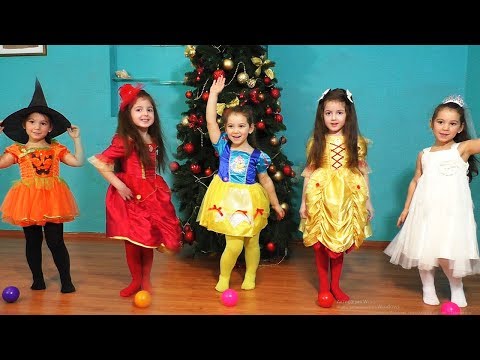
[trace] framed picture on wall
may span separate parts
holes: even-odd
[[[0,56],[16,56],[47,55],[47,45],[0,45]]]

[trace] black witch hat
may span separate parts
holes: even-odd
[[[63,115],[57,111],[51,108],[47,105],[43,91],[40,82],[36,78],[35,91],[29,106],[13,113],[7,117],[5,119],[1,124],[4,128],[3,132],[11,139],[17,142],[25,144],[28,142],[28,136],[25,130],[23,123],[27,116],[35,112],[41,113],[49,117],[53,128],[49,134],[49,138],[53,138],[64,133],[71,125],[70,121]]]

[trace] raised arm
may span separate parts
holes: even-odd
[[[401,226],[404,222],[407,217],[409,210],[410,204],[414,193],[417,186],[418,181],[422,174],[422,170],[421,161],[423,152],[420,152],[417,157],[415,173],[409,185],[406,199],[405,203],[404,208],[397,221],[397,226]]]
[[[223,89],[225,85],[225,78],[222,76],[213,81],[212,87],[211,85],[206,108],[206,115],[207,127],[210,139],[213,144],[217,143],[221,134],[219,126],[217,122],[217,107],[218,95]]]
[[[74,144],[74,153],[69,153],[64,157],[63,162],[68,165],[74,167],[79,167],[84,165],[85,159],[83,147],[80,136],[80,130],[78,126],[72,124],[71,128],[68,128],[67,131],[69,135],[73,140]]]
[[[480,139],[470,139],[472,140],[468,140],[461,143],[460,144],[458,148],[460,155],[466,163],[471,155],[475,155],[480,153]]]

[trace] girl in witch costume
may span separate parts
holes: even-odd
[[[26,241],[26,257],[33,277],[32,290],[42,290],[46,288],[42,267],[42,247],[44,232],[46,242],[60,275],[61,293],[70,293],[76,290],[72,282],[70,272],[70,257],[63,238],[63,223],[73,220],[80,214],[74,197],[65,181],[59,175],[59,162],[75,167],[84,165],[84,153],[80,138],[80,128],[74,125],[61,114],[47,105],[41,85],[37,78],[34,95],[29,106],[11,114],[1,123],[0,128],[15,143],[5,149],[4,154],[0,156],[0,168],[5,168],[17,163],[20,168],[21,179],[14,183],[6,195],[0,208],[3,221],[23,228]],[[52,139],[67,131],[74,143],[75,153],[73,154],[63,145]]]
[[[360,247],[364,239],[372,235],[370,223],[373,217],[373,207],[370,199],[369,176],[370,169],[366,161],[367,149],[367,140],[360,135],[355,107],[350,91],[336,88],[326,90],[319,99],[313,133],[307,145],[307,166],[302,173],[304,180],[301,206],[299,211],[301,219],[300,229],[303,233],[303,242],[306,247],[313,247],[319,280],[318,303],[323,307],[323,296],[333,297],[339,302],[349,301],[349,296],[340,289],[339,282],[343,266],[344,254]],[[330,282],[328,275],[330,267]]]
[[[182,229],[171,200],[171,192],[166,182],[157,172],[165,168],[166,152],[159,116],[154,99],[139,85],[124,84],[119,90],[121,101],[116,132],[109,147],[99,154],[89,157],[89,161],[110,184],[107,190],[106,199],[106,233],[108,237],[124,241],[127,262],[132,278],[131,283],[119,292],[122,297],[128,297],[142,289],[152,293],[150,277],[154,254],[153,249],[163,252],[173,253],[180,250]]]

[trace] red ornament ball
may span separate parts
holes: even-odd
[[[195,115],[197,114],[192,113],[190,115],[189,113],[188,120],[191,123],[196,123],[198,120],[197,116]]]
[[[318,295],[318,304],[320,307],[329,308],[332,306],[334,300],[333,296],[330,291],[326,291],[324,292],[320,292]]]
[[[225,77],[225,73],[222,69],[218,69],[213,72],[213,77],[215,80],[219,78],[220,77]]]
[[[189,143],[184,144],[183,149],[187,154],[192,154],[194,152],[195,148],[193,144],[189,142]]]
[[[271,242],[268,242],[266,245],[267,250],[271,252],[274,252],[276,247],[275,243]]]
[[[209,96],[209,92],[207,91],[203,93],[201,97],[203,101],[206,101],[204,102],[208,101]]]
[[[264,77],[263,81],[265,85],[269,85],[271,83],[271,79],[267,76],[268,77]]]
[[[276,122],[281,123],[283,121],[283,117],[282,115],[277,113],[277,114],[274,115],[274,118]]]
[[[291,175],[292,169],[290,165],[286,165],[283,167],[283,171],[284,175],[289,176]]]
[[[193,92],[189,90],[189,91],[186,92],[185,95],[188,99],[191,99],[193,96]]]
[[[190,166],[190,170],[195,174],[199,174],[202,170],[201,166],[199,164],[193,163]]]
[[[280,92],[277,88],[273,88],[270,93],[272,97],[276,99],[280,97]]]
[[[265,123],[262,121],[260,121],[256,123],[256,128],[259,130],[264,130],[265,128]]]
[[[169,166],[171,171],[174,172],[176,172],[179,168],[180,166],[178,162],[174,161],[172,162],[171,162]]]
[[[192,231],[186,231],[184,234],[184,239],[187,243],[191,244],[194,241],[195,237],[194,232]]]
[[[212,170],[210,167],[207,167],[204,172],[205,175],[207,176],[211,176],[213,171]]]
[[[273,109],[270,107],[266,107],[265,112],[267,115],[271,115],[273,113]]]

